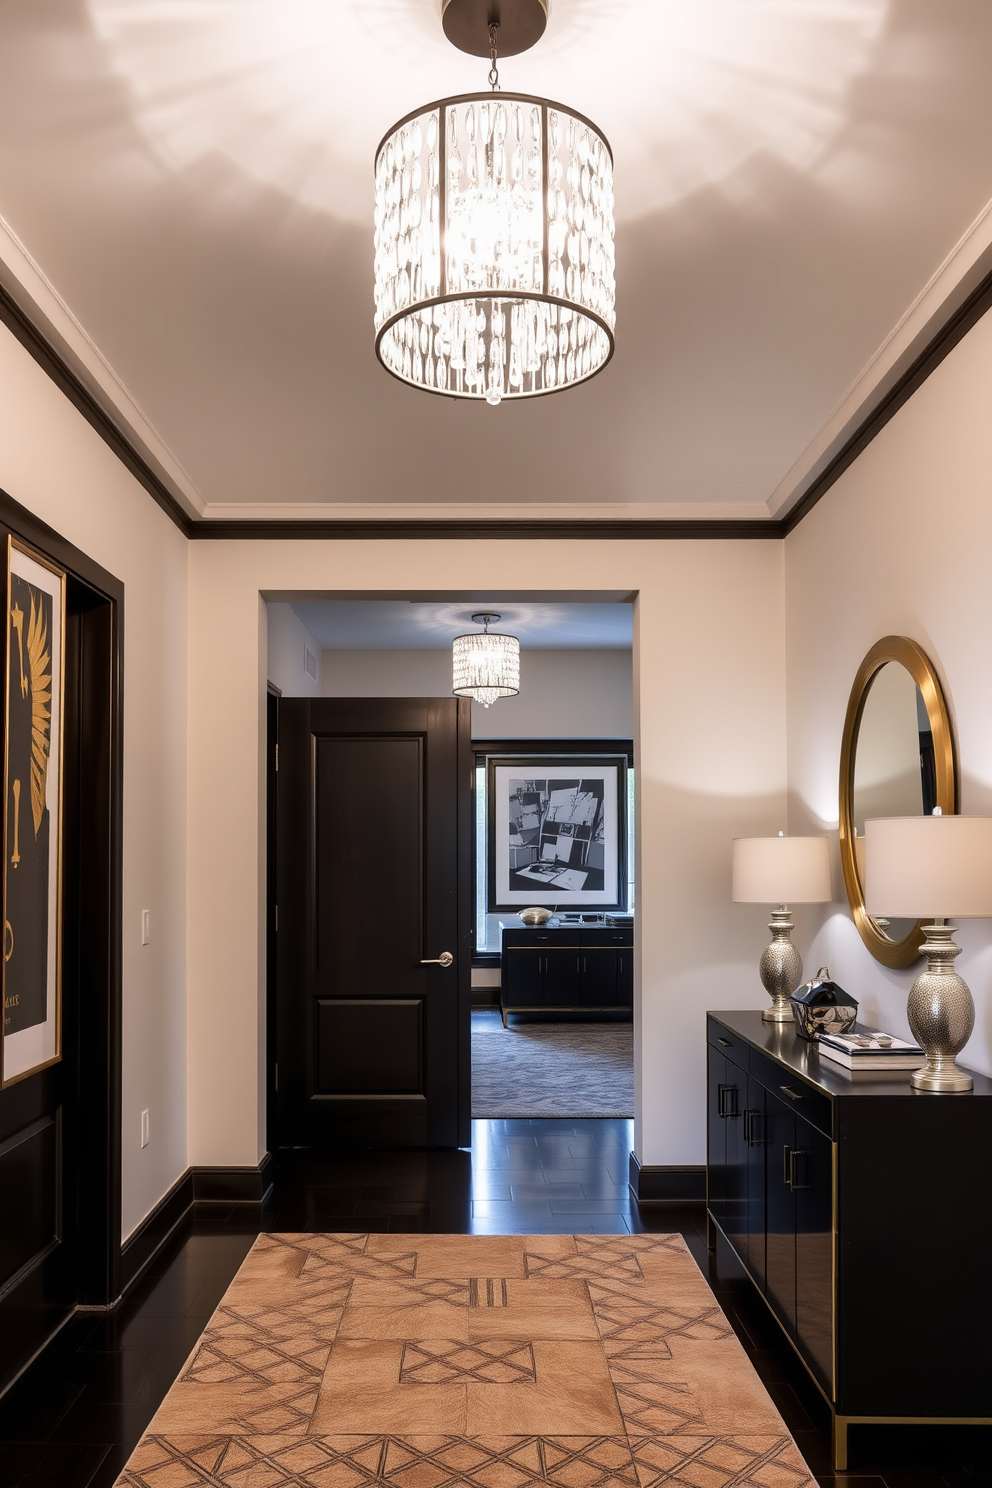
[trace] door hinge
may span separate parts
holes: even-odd
[[[279,770],[279,745],[276,741],[274,748],[274,769],[277,774]]]

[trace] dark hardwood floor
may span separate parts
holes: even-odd
[[[0,1402],[0,1485],[4,1488],[109,1488],[185,1360],[259,1229],[466,1232],[485,1233],[675,1231],[682,1233],[821,1484],[846,1484],[850,1488],[992,1488],[992,1430],[980,1428],[853,1428],[851,1435],[852,1471],[833,1477],[829,1463],[825,1409],[769,1315],[727,1252],[707,1253],[703,1209],[668,1205],[638,1211],[625,1184],[632,1123],[620,1120],[475,1121],[473,1151],[282,1155],[276,1164],[273,1188],[262,1208],[204,1204],[156,1261],[113,1314],[77,1314]]]

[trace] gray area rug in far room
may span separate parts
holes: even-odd
[[[506,1030],[497,1011],[477,1010],[472,1012],[472,1116],[478,1118],[544,1117],[632,1117],[634,1113],[633,1082],[633,1026],[631,1022],[527,1022],[516,1018]]]

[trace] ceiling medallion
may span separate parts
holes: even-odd
[[[375,157],[375,351],[382,365],[399,380],[431,392],[496,404],[558,391],[587,380],[605,367],[614,351],[615,295],[613,164],[609,145],[596,126],[575,111],[545,99],[500,90],[496,58],[525,51],[541,37],[547,21],[546,0],[445,0],[442,23],[447,38],[463,51],[490,58],[489,92],[465,94],[423,106],[394,125],[381,142]]]

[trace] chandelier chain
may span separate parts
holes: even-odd
[[[497,40],[499,27],[497,22],[490,22],[489,27],[490,56],[491,65],[488,76],[488,80],[493,93],[499,89],[499,78],[497,62]]]

